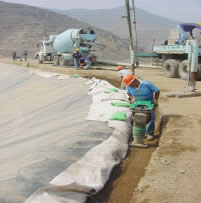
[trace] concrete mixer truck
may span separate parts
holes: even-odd
[[[40,47],[40,51],[35,54],[35,58],[39,64],[48,61],[53,61],[55,65],[62,65],[60,66],[69,65],[74,65],[72,55],[76,48],[79,48],[82,55],[84,57],[90,54],[92,57],[92,63],[96,62],[96,57],[92,52],[96,50],[92,50],[93,45],[94,46],[98,46],[102,47],[103,46],[95,42],[96,38],[96,35],[94,30],[90,28],[81,28],[77,29],[69,29],[65,31],[58,35],[51,35],[49,36],[49,40],[45,41],[42,41],[38,47]]]

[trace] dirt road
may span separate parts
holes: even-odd
[[[186,82],[180,79],[173,79],[164,77],[161,69],[140,68],[136,70],[136,74],[144,79],[152,82],[161,89],[161,93],[157,117],[157,127],[155,135],[160,136],[159,147],[157,138],[151,142],[152,146],[148,149],[144,149],[130,148],[127,156],[118,167],[114,169],[108,182],[103,190],[94,197],[91,197],[88,202],[94,202],[125,203],[129,202],[136,203],[140,202],[145,203],[149,202],[154,203],[168,202],[169,203],[188,202],[199,203],[201,198],[201,189],[199,185],[201,181],[201,176],[200,172],[201,164],[201,151],[200,147],[201,141],[200,137],[201,133],[201,113],[200,97],[184,98],[168,98],[164,95],[171,92],[183,92]],[[79,70],[77,71],[73,68],[67,68],[55,67],[51,65],[39,65],[31,62],[30,67],[67,74],[78,74],[83,77],[88,78],[95,77],[107,80],[117,87],[121,85],[115,67],[102,67],[110,70]],[[201,82],[197,82],[197,89],[201,91]],[[0,61],[8,61],[6,58]]]

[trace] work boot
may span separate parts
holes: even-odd
[[[194,86],[186,86],[185,88],[185,92],[192,92],[196,91],[196,87]]]
[[[147,136],[147,140],[149,140],[149,141],[154,139],[154,136],[150,134],[147,134],[146,138]]]

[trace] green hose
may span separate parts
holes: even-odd
[[[144,137],[144,136],[146,132],[146,128],[147,127],[143,128],[136,127],[134,125],[133,130],[133,136],[139,136]]]

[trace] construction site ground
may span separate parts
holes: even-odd
[[[201,103],[200,105],[201,97],[177,98],[169,98],[165,95],[172,92],[183,92],[186,81],[176,78],[166,78],[160,68],[137,68],[136,75],[146,80],[153,82],[160,89],[161,93],[157,112],[155,138],[153,141],[149,141],[150,147],[146,149],[138,148],[130,148],[126,157],[119,166],[115,167],[111,174],[110,178],[103,190],[93,197],[89,197],[88,203],[95,202],[102,203],[106,202],[113,203],[184,203],[190,202],[195,203],[200,203],[201,197],[201,189],[200,185],[201,179],[201,137]],[[120,87],[120,80],[115,67],[98,65],[97,69],[83,70],[76,70],[72,67],[57,67],[50,64],[37,64],[31,59],[27,68],[35,68],[43,70],[57,72],[70,75],[77,74],[88,79],[94,77],[106,80],[116,87]],[[5,58],[0,58],[0,62],[13,63],[11,59]],[[26,66],[26,62],[17,61],[15,64]],[[201,91],[201,82],[197,81],[197,89]]]

